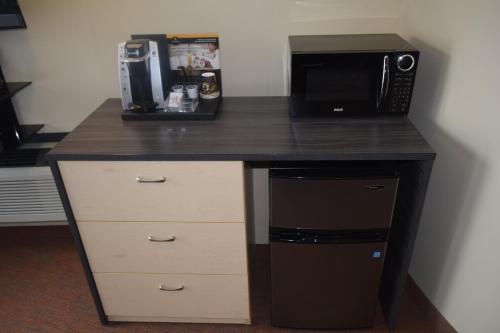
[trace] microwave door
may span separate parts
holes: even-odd
[[[340,115],[373,114],[381,111],[387,94],[388,86],[388,71],[389,59],[385,60],[386,66],[384,70],[384,54],[378,53],[346,53],[342,54],[306,54],[292,55],[292,80],[291,84],[292,106],[292,116],[298,115],[314,114],[323,115],[330,114]]]

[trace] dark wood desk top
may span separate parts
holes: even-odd
[[[252,161],[351,160],[433,160],[436,154],[406,117],[366,118],[290,119],[288,113],[288,97],[225,97],[216,120],[194,121],[124,121],[120,118],[121,104],[119,99],[108,99],[48,154],[48,159],[85,160],[234,160]]]

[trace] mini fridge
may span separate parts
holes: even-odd
[[[398,176],[385,170],[299,169],[285,169],[270,169],[270,239],[272,306],[271,321],[273,325],[282,327],[327,329],[334,328],[359,328],[372,326],[378,297],[378,291],[397,190]]]

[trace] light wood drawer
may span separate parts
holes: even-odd
[[[182,223],[160,222],[79,222],[78,226],[90,265],[93,272],[135,272],[158,273],[194,273],[217,274],[247,274],[246,243],[245,223]],[[163,242],[157,241],[169,239],[174,236],[176,240]],[[149,235],[157,242],[148,240]]]
[[[183,317],[192,322],[194,317],[200,321],[215,322],[220,318],[220,322],[227,322],[228,318],[237,319],[235,322],[249,323],[249,313],[248,280],[247,276],[229,275],[199,275],[153,274],[94,273],[94,276],[106,315],[112,317],[148,317],[155,322],[154,316],[160,322],[162,317],[176,318],[181,322]],[[167,288],[175,288],[183,286],[184,290],[174,291],[163,291],[159,289],[160,284]]]
[[[151,161],[60,161],[59,164],[62,176],[76,221],[170,221],[193,222],[244,222],[244,194],[243,165],[241,161],[182,162],[172,161],[165,162]],[[156,180],[165,177],[165,181],[160,183],[139,183],[136,177],[142,177],[147,180]]]

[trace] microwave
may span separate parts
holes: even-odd
[[[289,82],[290,92],[290,113],[291,117],[310,116],[335,116],[339,115],[354,116],[403,115],[408,113],[418,64],[419,52],[406,41],[396,34],[366,34],[362,35],[323,35],[289,36],[290,56]]]

